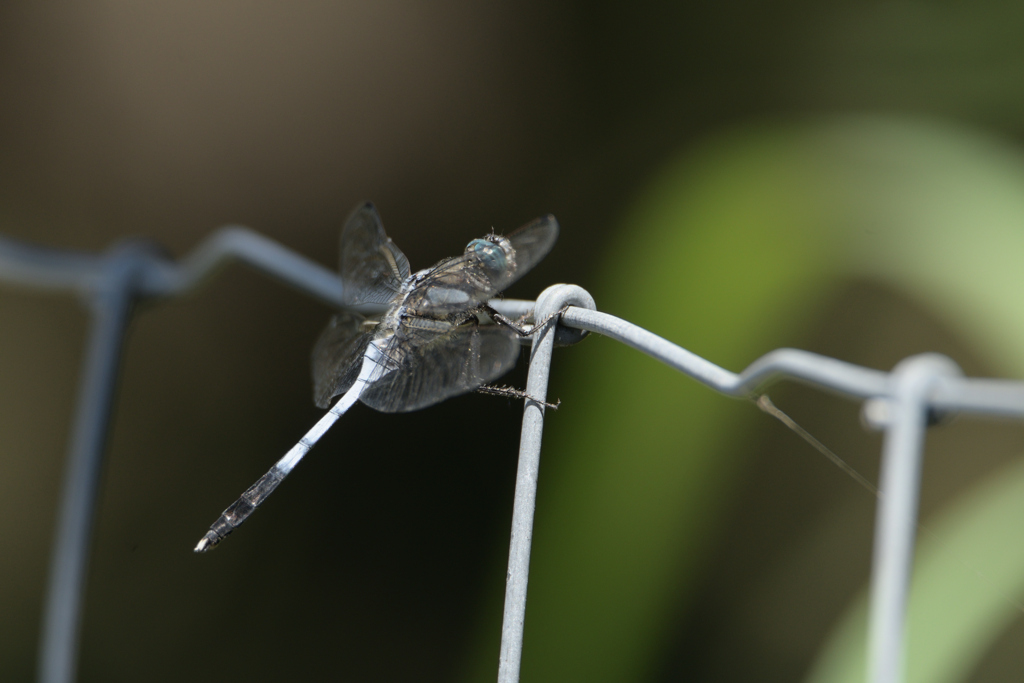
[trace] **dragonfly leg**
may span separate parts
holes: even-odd
[[[500,313],[488,304],[485,304],[481,309],[489,315],[496,324],[502,325],[512,330],[521,336],[530,336],[550,322],[554,318],[560,317],[569,306],[565,306],[558,311],[548,316],[540,322],[528,327],[522,324],[523,320],[513,321]]]
[[[519,398],[529,400],[542,405],[553,410],[557,410],[560,405],[560,399],[553,404],[538,399],[528,394],[524,391],[507,386],[498,386],[484,385],[477,388],[477,392],[494,395],[501,395],[512,398]]]
[[[481,308],[495,323],[501,325],[510,329],[520,336],[528,336],[533,333],[533,328],[522,325],[522,320],[518,321],[514,321],[501,314],[487,303]]]
[[[539,322],[534,324],[531,331],[534,332],[545,327],[551,320],[558,318],[569,308],[571,304],[566,304],[556,312],[549,315]]]

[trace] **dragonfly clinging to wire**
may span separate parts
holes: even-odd
[[[520,337],[531,333],[494,310],[487,302],[532,268],[550,251],[558,235],[558,222],[550,215],[534,220],[506,237],[492,234],[471,241],[460,256],[445,259],[430,268],[411,274],[408,259],[385,233],[375,206],[367,202],[354,210],[342,230],[340,271],[346,307],[374,304],[388,307],[381,317],[369,318],[350,310],[334,315],[313,349],[314,398],[317,406],[331,410],[280,460],[221,515],[195,547],[196,552],[206,552],[239,526],[291,471],[333,423],[358,400],[381,412],[402,412],[416,410],[477,389],[503,375],[515,365],[520,351]],[[497,324],[480,324],[484,314]]]

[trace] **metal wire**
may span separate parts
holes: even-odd
[[[1024,418],[1024,383],[1007,380],[964,378],[950,359],[930,354],[905,360],[890,374],[792,348],[770,351],[737,375],[644,329],[595,309],[589,294],[577,287],[561,285],[546,290],[536,305],[535,321],[560,311],[557,328],[548,326],[538,334],[531,357],[527,394],[544,400],[553,342],[572,343],[581,337],[564,328],[599,333],[633,347],[728,396],[751,397],[766,384],[787,378],[864,401],[868,422],[886,431],[872,573],[869,631],[869,680],[873,683],[895,683],[902,679],[902,635],[912,554],[924,429],[929,410]],[[39,678],[46,683],[69,683],[74,680],[81,604],[99,479],[119,366],[122,341],[133,303],[139,299],[172,297],[195,288],[226,263],[236,259],[336,307],[343,303],[343,284],[332,271],[244,227],[222,227],[180,262],[171,261],[150,245],[139,242],[120,245],[101,255],[47,249],[0,237],[0,281],[37,288],[74,291],[84,296],[93,311],[92,330],[83,371],[47,594]],[[518,681],[525,616],[526,595],[544,407],[527,400],[524,417],[513,517],[499,673],[500,683]],[[493,300],[491,306],[512,319],[532,314],[535,303],[517,300]],[[381,308],[361,307],[364,313]]]
[[[69,681],[74,679],[83,588],[85,581],[102,462],[108,435],[124,333],[130,314],[133,284],[142,272],[145,255],[133,249],[124,249],[112,255],[104,272],[106,279],[97,281],[93,299],[92,326],[85,359],[60,507],[57,536],[52,557],[43,623],[44,632],[39,664],[40,681]]]
[[[550,321],[539,332],[532,348],[526,393],[538,400],[527,400],[524,411],[514,504],[499,662],[498,683],[514,683],[518,681],[521,661],[530,555],[536,499],[544,413],[551,356],[555,340],[555,330],[559,311],[571,304],[593,308],[596,304],[584,289],[570,285],[556,285],[545,290],[538,299],[534,316],[539,321]]]

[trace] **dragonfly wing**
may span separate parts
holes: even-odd
[[[488,325],[484,327],[474,323],[455,327],[447,332],[432,336],[417,343],[413,340],[398,341],[383,350],[394,363],[394,369],[369,385],[359,399],[374,409],[384,412],[405,412],[427,407],[453,396],[469,392],[500,377],[514,367],[520,352],[520,346],[515,333],[501,327]]]
[[[341,235],[341,249],[340,274],[343,282],[345,303],[352,305],[366,303],[389,304],[400,290],[403,282],[410,275],[410,267],[407,258],[385,233],[378,213],[372,203],[367,202],[355,209],[347,220]]]
[[[363,356],[372,335],[366,331],[365,318],[361,315],[349,312],[343,312],[332,317],[328,325],[321,334],[314,347],[312,355],[312,366],[315,404],[321,408],[329,408],[334,397],[344,393],[353,385],[359,373]]]

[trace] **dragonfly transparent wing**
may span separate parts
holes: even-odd
[[[312,368],[314,388],[314,400],[317,407],[325,409],[330,407],[333,398],[347,391],[354,383],[358,375],[364,353],[371,338],[372,327],[368,327],[363,316],[349,312],[343,312],[332,317],[329,323],[316,342],[312,355]]]
[[[495,292],[501,292],[529,271],[547,255],[553,247],[559,233],[559,225],[554,216],[550,214],[536,219],[514,231],[506,237],[514,250],[515,267],[496,278],[494,282]]]
[[[421,341],[412,338],[401,341],[394,339],[383,350],[394,369],[367,386],[360,399],[372,408],[384,412],[405,412],[427,407],[453,396],[469,392],[500,377],[514,367],[520,352],[520,345],[516,334],[503,327],[472,323],[452,328],[446,332],[425,335]]]
[[[410,267],[407,258],[385,233],[379,216],[373,204],[368,202],[359,207],[349,216],[342,231],[340,273],[343,282],[345,303],[352,305],[366,303],[389,304],[400,290],[403,282],[410,273]]]

